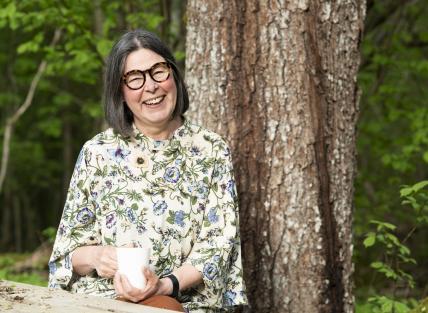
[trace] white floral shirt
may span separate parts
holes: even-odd
[[[113,298],[116,296],[111,279],[101,278],[94,272],[86,276],[79,276],[73,272],[71,260],[73,251],[78,247],[89,245],[106,245],[119,246],[130,244],[137,246],[149,246],[151,250],[150,264],[158,276],[166,275],[184,264],[191,264],[203,274],[203,283],[198,286],[181,292],[178,298],[188,312],[221,312],[231,310],[237,305],[247,304],[243,279],[236,189],[232,169],[230,150],[220,136],[185,120],[183,125],[175,131],[171,139],[162,141],[154,140],[144,135],[135,128],[133,136],[125,138],[109,129],[97,135],[83,146],[75,167],[49,265],[50,271],[49,286],[82,293]]]

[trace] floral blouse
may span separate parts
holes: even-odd
[[[185,120],[183,125],[177,129],[170,140],[154,140],[144,135],[135,126],[133,136],[123,137],[109,129],[97,135],[83,146],[75,166],[52,254],[49,263],[49,286],[82,293],[114,298],[116,294],[111,279],[99,277],[95,271],[86,276],[79,276],[73,272],[71,257],[77,247],[89,245],[104,245],[121,246],[129,244],[136,246],[149,246],[151,250],[150,265],[158,276],[166,275],[184,264],[190,264],[203,274],[203,283],[197,286],[181,292],[178,299],[187,312],[225,312],[247,302],[243,279],[236,190],[229,147],[220,136]]]

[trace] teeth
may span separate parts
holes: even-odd
[[[144,104],[151,105],[158,104],[159,103],[163,100],[164,96],[159,96],[161,97],[154,98],[143,102],[146,103]]]

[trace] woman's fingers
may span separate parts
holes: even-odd
[[[121,279],[122,287],[123,285],[124,290],[130,292],[134,289],[136,289],[137,288],[133,287],[126,276],[127,275],[120,275]]]
[[[115,272],[117,273],[114,275],[113,283],[116,293],[118,297],[122,297],[124,292],[123,293],[123,288],[120,277],[120,273],[119,272]]]
[[[107,278],[115,277],[114,276],[117,270],[117,257],[116,248],[111,246],[103,246],[98,248],[99,250],[98,256],[97,259],[97,263],[95,266],[95,268],[99,276]]]
[[[146,278],[146,285],[143,291],[143,299],[145,299],[156,294],[159,288],[159,279],[157,275],[152,271],[148,268],[146,267],[147,268],[143,268],[143,272]]]
[[[120,282],[123,288],[123,296],[133,302],[138,302],[142,300],[143,299],[142,294],[143,294],[141,289],[136,288],[129,282],[128,278],[124,275],[119,274],[120,278]]]
[[[117,272],[114,278],[114,284],[117,295],[134,302],[138,302],[147,298],[153,295],[158,291],[159,287],[159,279],[157,275],[148,268],[144,268],[142,269],[147,281],[144,290],[136,288],[131,284],[126,276]]]

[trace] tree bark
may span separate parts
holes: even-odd
[[[283,1],[221,0],[205,1],[189,0],[187,9],[188,19],[186,43],[186,78],[190,93],[191,107],[189,115],[194,120],[226,137],[231,145],[238,184],[245,278],[251,307],[244,309],[249,312],[353,312],[352,284],[351,280],[353,183],[355,172],[355,145],[359,95],[356,79],[359,63],[359,47],[365,14],[365,0],[331,1],[315,1],[295,0]]]
[[[14,239],[15,251],[19,253],[23,253],[23,239],[22,224],[23,220],[21,212],[21,204],[19,199],[15,194],[13,197],[13,202],[14,228],[13,226],[14,234]]]

